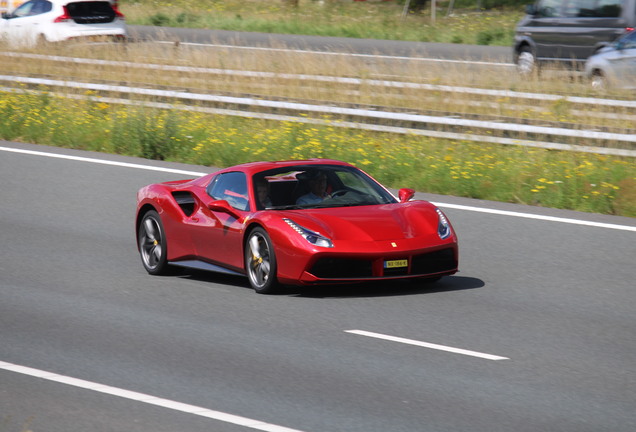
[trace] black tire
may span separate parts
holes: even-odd
[[[517,68],[518,73],[523,76],[529,76],[536,72],[537,68],[536,58],[529,46],[525,46],[521,48],[516,60]]]
[[[168,274],[167,249],[167,241],[164,228],[159,214],[155,210],[151,210],[143,215],[138,228],[138,246],[143,265],[147,272],[154,275]]]
[[[263,228],[258,227],[249,232],[244,250],[245,266],[247,274],[250,284],[255,291],[260,294],[271,294],[275,292],[279,286],[277,278],[277,263],[273,245],[269,236]]]
[[[591,77],[590,84],[593,90],[600,92],[603,92],[609,89],[609,84],[607,78],[603,73],[603,72],[599,70],[595,70]]]

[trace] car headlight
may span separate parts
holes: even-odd
[[[439,208],[435,208],[438,215],[438,234],[441,239],[447,239],[451,234],[451,230],[450,225],[447,219],[443,213]]]
[[[329,248],[333,247],[332,241],[320,234],[303,227],[299,225],[290,219],[284,218],[283,220],[307,241],[311,244],[316,246]]]

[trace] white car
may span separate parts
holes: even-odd
[[[591,57],[586,61],[585,70],[586,75],[591,81],[592,86],[597,89],[605,89],[609,87],[628,89],[636,89],[636,31],[632,31]]]
[[[77,38],[96,38],[105,37],[124,40],[127,36],[127,30],[124,17],[119,11],[115,3],[108,0],[28,0],[9,13],[3,13],[0,22],[0,36],[11,45],[26,46],[33,46],[41,42],[57,42]]]

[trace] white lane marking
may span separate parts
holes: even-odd
[[[58,374],[28,367],[0,361],[0,369],[64,384],[93,391],[112,395],[135,401],[158,406],[182,412],[242,426],[253,429],[270,432],[302,432],[302,431],[264,422],[257,420],[239,416],[157,397],[150,395],[127,390]]]
[[[447,208],[485,213],[555,222],[565,223],[602,228],[636,232],[636,226],[614,224],[595,222],[583,220],[531,214],[477,207],[439,202],[433,202],[436,206]],[[32,155],[70,160],[114,166],[163,172],[187,175],[196,177],[208,174],[207,172],[201,172],[181,170],[137,164],[83,157],[36,151],[6,147],[0,146],[0,151],[4,151]]]
[[[345,330],[345,332],[373,338],[381,339],[396,342],[412,345],[448,352],[481,358],[491,360],[507,360],[510,358],[483,353],[457,348],[409,339],[387,335],[371,332],[360,330]]]
[[[444,203],[432,203],[441,207],[455,209],[493,214],[515,217],[519,217],[554,222],[566,223],[587,226],[602,228],[613,229],[636,232],[636,226],[631,226],[605,223],[558,217],[531,214],[509,211],[484,208],[469,206]]]
[[[167,168],[163,167],[156,167],[145,165],[121,162],[91,158],[44,152],[19,149],[5,147],[0,147],[0,150],[10,152],[54,158],[70,160],[91,163],[123,167],[156,171],[195,176],[201,176],[209,173],[205,173]]]
[[[481,61],[444,59],[421,57],[395,56],[388,55],[368,54],[335,52],[280,48],[256,47],[216,44],[186,42],[180,42],[180,45],[185,45],[199,47],[211,47],[237,50],[241,49],[245,50],[268,51],[288,53],[288,52],[306,54],[332,56],[339,56],[354,57],[376,59],[401,60],[445,63],[466,64],[504,67],[509,68],[513,68],[517,66],[511,63],[491,62]],[[175,41],[153,41],[159,44],[169,44],[174,45]]]

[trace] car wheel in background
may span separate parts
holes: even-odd
[[[536,60],[534,55],[531,50],[529,46],[524,46],[521,50],[517,58],[517,69],[520,74],[524,76],[530,75],[535,72],[536,66]]]
[[[148,273],[155,275],[166,274],[168,269],[167,256],[167,245],[164,228],[159,214],[153,210],[149,210],[143,217],[138,228],[138,245],[143,265]]]
[[[257,227],[250,232],[245,246],[245,266],[251,287],[258,293],[263,294],[270,294],[276,291],[278,285],[277,276],[277,264],[275,255],[273,245],[269,236],[263,228]]]
[[[604,75],[602,71],[596,70],[592,73],[591,80],[591,85],[594,90],[598,91],[602,91],[607,90],[609,86],[607,80],[606,76]]]

